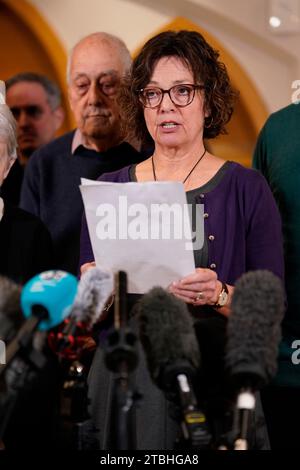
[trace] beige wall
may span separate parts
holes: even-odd
[[[300,34],[286,35],[277,35],[271,32],[267,25],[268,0],[196,0],[53,0],[45,2],[44,0],[29,0],[44,16],[58,35],[68,51],[80,37],[97,30],[104,30],[118,35],[124,39],[133,52],[143,41],[147,37],[173,18],[180,15],[197,23],[215,36],[239,62],[248,74],[256,86],[270,112],[278,109],[290,103],[292,92],[291,85],[293,81],[300,78]]]

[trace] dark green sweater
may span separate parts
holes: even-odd
[[[279,385],[292,386],[300,386],[300,364],[293,364],[292,359],[293,352],[296,359],[300,360],[300,351],[297,355],[297,349],[291,347],[294,340],[300,340],[300,105],[292,104],[273,114],[269,117],[260,133],[254,155],[253,166],[261,171],[267,180],[270,186],[279,208],[282,219],[284,244],[286,289],[288,306],[283,325],[283,340],[280,346],[279,363],[279,369],[276,381]]]

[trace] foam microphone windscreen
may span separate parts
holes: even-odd
[[[155,287],[142,297],[139,306],[139,314],[140,336],[146,355],[149,370],[153,380],[161,388],[166,389],[172,386],[172,379],[176,374],[183,373],[190,375],[190,371],[199,367],[200,363],[200,359],[199,350],[193,327],[193,321],[189,313],[185,303],[168,293],[163,289],[159,287]],[[165,374],[167,369],[173,372]]]
[[[228,320],[226,364],[232,376],[251,376],[257,387],[264,385],[276,374],[278,346],[281,336],[281,323],[284,312],[284,293],[281,280],[269,271],[262,270],[245,273],[236,283],[231,306],[232,312]]]
[[[82,322],[91,326],[100,319],[104,307],[110,295],[112,294],[114,285],[113,282],[113,277],[112,273],[106,270],[101,270],[97,266],[86,271],[81,277],[74,303],[71,310],[71,317],[75,319],[78,322]]]
[[[0,338],[6,341],[10,341],[13,335],[17,332],[21,325],[24,321],[24,318],[21,312],[20,300],[21,290],[21,286],[20,286],[8,278],[4,276],[0,276]]]

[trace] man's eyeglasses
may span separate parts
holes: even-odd
[[[163,99],[164,94],[167,93],[174,105],[180,107],[184,107],[188,105],[193,101],[195,94],[196,89],[204,89],[204,85],[186,84],[179,84],[181,85],[176,85],[167,90],[164,90],[158,87],[147,87],[143,89],[138,90],[139,95],[139,99],[145,108],[154,108],[160,105]]]

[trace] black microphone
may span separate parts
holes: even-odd
[[[121,450],[135,449],[133,426],[132,428],[133,410],[133,406],[139,395],[130,387],[130,374],[136,367],[138,362],[137,343],[137,337],[127,324],[127,274],[123,271],[118,271],[115,276],[115,293],[114,316],[114,327],[109,333],[107,337],[105,356],[105,363],[108,369],[114,372],[114,382],[112,398],[111,417],[111,440],[114,449]]]
[[[117,330],[121,328],[126,327],[127,323],[127,276],[126,272],[122,271],[118,271],[115,276],[115,299],[114,322],[114,326]]]
[[[21,287],[13,281],[3,276],[0,276],[0,340],[4,341],[4,345],[9,343],[16,335],[21,326],[25,320],[21,312],[21,306],[20,302],[21,292]],[[7,384],[1,379],[0,384],[0,437],[1,435],[2,424],[3,418],[2,414],[3,401],[7,391]],[[0,352],[0,371],[7,360],[6,347],[4,346],[4,350]],[[1,396],[3,391],[5,391],[5,395]]]
[[[138,357],[136,347],[136,336],[127,325],[127,274],[123,271],[118,271],[115,275],[115,290],[114,313],[114,327],[110,332],[107,338],[105,361],[107,368],[119,374],[121,369],[123,370],[124,378],[128,377],[128,373],[133,371],[136,367],[138,362]]]
[[[194,447],[205,448],[209,446],[211,438],[203,412],[199,410],[192,384],[196,371],[200,366],[200,354],[193,326],[193,321],[188,311],[186,304],[161,288],[156,286],[140,300],[139,312],[140,337],[144,349],[149,370],[154,383],[169,395],[176,390],[181,404],[183,437]]]
[[[89,329],[99,320],[104,313],[104,308],[107,301],[113,291],[113,277],[112,273],[106,270],[101,270],[97,266],[86,271],[81,277],[78,287],[75,299],[65,326],[62,332],[58,333],[57,338],[57,351],[60,352],[66,348],[72,346],[75,342],[76,331],[79,323],[84,325],[85,328]]]
[[[20,298],[21,294],[21,287],[13,281],[3,276],[0,276],[0,339],[9,342],[13,338],[20,327],[24,321],[24,318],[21,312]]]
[[[277,368],[277,361],[278,347],[281,336],[281,323],[284,312],[284,294],[281,280],[269,271],[262,270],[245,273],[236,283],[231,306],[232,311],[228,323],[228,338],[226,352],[226,366],[239,393],[237,398],[235,420],[237,438],[235,442],[235,449],[246,450],[248,447],[249,420],[255,407],[255,391],[264,386],[275,375]]]

